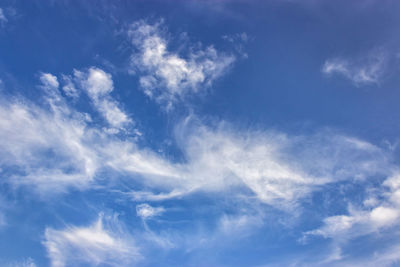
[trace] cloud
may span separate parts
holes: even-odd
[[[63,98],[58,90],[55,76],[42,74],[41,79],[45,93],[45,98],[49,108],[41,107],[25,101],[8,102],[0,106],[0,137],[8,142],[0,143],[1,167],[13,167],[19,170],[10,175],[9,181],[15,184],[33,184],[39,191],[64,192],[71,186],[84,190],[96,184],[96,175],[106,168],[108,172],[123,173],[147,187],[150,191],[130,192],[132,198],[143,201],[164,200],[170,198],[178,198],[197,191],[210,192],[224,191],[230,188],[246,188],[263,203],[285,209],[296,206],[300,200],[327,184],[348,179],[356,179],[361,180],[376,174],[387,174],[391,167],[384,151],[364,141],[327,131],[311,136],[290,136],[280,132],[247,130],[241,131],[222,124],[212,127],[203,125],[199,120],[188,118],[176,127],[176,140],[184,157],[182,161],[175,162],[145,147],[140,147],[130,139],[120,139],[105,131],[101,124],[92,123],[88,115],[75,109]],[[83,86],[94,99],[107,97],[113,88],[110,76],[95,67],[85,72],[81,72],[77,75]]]
[[[235,59],[234,55],[227,55],[219,52],[212,46],[202,49],[196,49],[191,46],[185,58],[177,53],[169,50],[168,45],[168,41],[164,36],[163,21],[151,25],[142,20],[132,24],[128,30],[128,34],[131,39],[133,45],[137,48],[138,52],[132,55],[131,59],[132,71],[140,74],[139,81],[142,88],[147,95],[159,102],[165,104],[167,109],[171,108],[175,102],[181,100],[188,94],[194,94],[208,87],[230,67]]]
[[[43,243],[47,250],[52,266],[57,267],[67,266],[79,264],[87,264],[91,266],[103,265],[112,266],[126,266],[131,265],[141,258],[140,254],[133,240],[127,235],[126,231],[123,233],[120,224],[115,216],[109,217],[100,215],[99,219],[91,225],[84,227],[68,226],[64,229],[60,230],[56,230],[51,228],[46,228],[45,233],[45,239]]]
[[[53,89],[57,89],[59,87],[59,83],[57,77],[49,73],[42,73],[40,77],[40,79],[44,87]]]
[[[249,37],[246,32],[241,32],[243,33],[237,33],[233,35],[223,35],[222,38],[223,39],[232,44],[239,55],[243,58],[248,58],[248,55],[246,51],[245,50],[245,44],[253,38],[251,38]]]
[[[14,184],[27,184],[32,185],[41,192],[65,192],[68,188],[73,187],[83,190],[88,189],[97,184],[97,175],[106,169],[109,174],[123,174],[144,186],[148,190],[127,192],[133,199],[143,201],[154,201],[172,198],[180,198],[194,192],[223,192],[227,190],[241,190],[245,188],[249,197],[255,197],[263,203],[282,209],[293,209],[305,198],[315,191],[321,190],[325,185],[346,180],[360,181],[374,175],[389,175],[393,167],[389,162],[389,155],[381,149],[371,144],[353,137],[346,136],[327,130],[308,136],[292,136],[276,131],[239,130],[222,122],[212,126],[206,126],[198,119],[190,116],[176,127],[175,138],[184,158],[180,161],[173,161],[144,146],[139,147],[132,139],[120,138],[105,130],[101,123],[93,123],[88,115],[74,108],[60,93],[57,78],[50,74],[42,74],[40,78],[47,106],[39,106],[23,100],[5,102],[0,107],[0,137],[8,142],[0,143],[0,167],[13,168],[19,171],[8,174],[8,181]],[[114,89],[111,76],[102,70],[93,67],[85,71],[74,71],[74,82],[79,84],[91,98],[97,111],[103,100],[115,103],[115,107],[120,105],[108,95]]]
[[[2,8],[0,8],[0,24],[2,25],[8,21],[8,19],[6,17]]]
[[[37,266],[35,262],[32,258],[27,258],[27,259],[17,262],[10,263],[5,266],[9,267],[37,267]]]
[[[331,239],[339,250],[342,251],[342,247],[359,237],[366,236],[372,236],[377,239],[387,233],[396,237],[395,230],[400,221],[400,175],[395,167],[392,170],[393,174],[386,179],[380,186],[375,189],[380,193],[376,196],[367,196],[367,199],[361,205],[356,203],[349,205],[348,214],[331,216],[324,219],[323,224],[320,228],[306,232],[304,236],[320,236]],[[392,248],[389,247],[380,252],[383,255],[375,254],[373,259],[375,263],[377,259],[390,260],[384,266],[388,266],[395,261],[399,261],[399,257],[393,257]],[[340,253],[337,257],[332,259],[334,263],[336,260],[337,263],[351,261],[355,259],[348,259]],[[373,265],[367,262],[369,267]],[[360,263],[356,265],[365,266]],[[374,201],[369,200],[374,199]]]
[[[373,54],[361,60],[349,60],[341,58],[335,58],[326,60],[322,68],[322,72],[328,75],[338,74],[343,76],[353,82],[357,86],[369,85],[374,84],[379,84],[384,72],[385,58],[382,54]]]
[[[106,120],[110,125],[116,129],[122,129],[126,125],[131,122],[130,118],[118,107],[118,103],[109,96],[109,95],[114,89],[113,83],[111,75],[98,68],[91,67],[85,72],[74,70],[74,78],[86,92],[91,99],[93,104],[100,113]],[[72,88],[68,87],[67,90]]]
[[[136,210],[137,216],[138,216],[144,220],[149,219],[153,217],[158,216],[165,212],[165,209],[162,207],[153,207],[146,203],[144,203],[136,206]]]
[[[351,179],[361,179],[379,173],[386,173],[388,164],[383,151],[372,145],[357,139],[339,135],[328,131],[323,131],[313,136],[289,136],[283,133],[268,131],[238,131],[222,124],[213,129],[202,125],[197,127],[185,122],[177,131],[177,140],[187,160],[184,177],[190,177],[189,184],[186,190],[192,190],[196,188],[200,190],[223,190],[229,187],[244,186],[251,190],[262,202],[281,208],[296,205],[297,201],[326,184]]]
[[[101,123],[93,124],[89,115],[73,108],[60,93],[57,78],[50,74],[43,74],[39,77],[42,83],[39,88],[43,90],[44,105],[40,106],[23,99],[18,98],[13,101],[1,100],[0,111],[0,138],[8,142],[0,142],[0,166],[5,170],[15,170],[11,172],[2,172],[9,182],[15,185],[31,185],[41,193],[51,193],[64,192],[70,187],[75,187],[83,190],[95,184],[95,177],[98,171],[105,167],[110,167],[116,171],[124,170],[149,176],[175,176],[174,165],[147,149],[138,149],[134,142],[111,137],[109,131],[105,130]],[[106,96],[112,89],[110,77],[98,69],[93,69],[87,73],[81,72],[80,79],[86,89],[90,90],[94,97],[107,102],[114,101]]]
[[[76,114],[65,114],[64,107],[57,107],[50,113],[33,105],[21,103],[2,103],[0,109],[0,138],[8,141],[0,143],[1,166],[5,169],[18,167],[14,173],[3,173],[10,177],[10,181],[16,184],[31,183],[42,189],[52,189],[49,191],[63,191],[67,185],[84,186],[92,180],[96,167],[96,157],[91,148],[84,144],[89,133],[85,133],[85,120]]]
[[[325,237],[334,238],[348,239],[378,231],[380,229],[393,226],[400,218],[400,183],[399,185],[400,175],[396,173],[385,180],[380,189],[383,190],[379,196],[379,200],[373,203],[364,201],[363,209],[357,209],[352,206],[350,206],[348,215],[340,215],[329,217],[324,220],[324,225],[319,229],[308,232],[307,234],[317,235],[321,235]]]
[[[43,194],[66,192],[71,188],[82,190],[97,188],[106,179],[122,179],[129,182],[124,192],[117,188],[119,193],[143,204],[136,205],[136,213],[142,220],[145,229],[142,238],[163,248],[178,247],[176,236],[150,228],[147,222],[166,212],[162,206],[151,205],[144,202],[181,198],[191,194],[214,194],[243,199],[246,205],[235,212],[222,211],[222,216],[217,216],[215,236],[243,236],[262,226],[266,215],[258,211],[246,211],[250,205],[269,206],[292,215],[302,212],[303,204],[313,193],[324,190],[328,186],[344,182],[363,185],[367,181],[376,177],[389,177],[382,185],[382,190],[365,198],[362,209],[358,205],[350,206],[347,213],[330,216],[324,219],[321,227],[308,231],[303,235],[308,239],[317,236],[334,239],[338,248],[332,259],[340,260],[341,245],[356,237],[392,228],[399,220],[400,179],[395,175],[397,169],[391,162],[390,152],[365,141],[327,129],[306,135],[290,135],[282,132],[265,129],[239,129],[225,122],[215,122],[209,125],[192,115],[175,126],[174,137],[182,156],[181,160],[173,160],[143,145],[139,146],[134,140],[110,133],[104,129],[103,121],[92,121],[86,113],[79,111],[78,106],[68,103],[73,98],[63,97],[57,77],[48,73],[42,73],[39,78],[44,101],[39,105],[20,98],[0,102],[0,139],[8,142],[0,142],[0,164],[5,181],[16,186],[27,185]],[[68,227],[62,230],[46,229],[46,247],[55,266],[70,265],[69,260],[97,262],[104,261],[108,264],[115,259],[110,254],[98,252],[114,241],[104,244],[96,239],[84,239],[86,235],[103,236],[105,240],[117,240],[122,235],[116,235],[102,221],[87,227]],[[108,98],[114,88],[110,74],[93,67],[71,76],[72,82],[92,99]],[[127,135],[135,129],[126,128]],[[136,185],[130,188],[129,181]],[[94,103],[92,108],[97,111],[97,107]],[[177,241],[185,242],[183,237]],[[106,190],[116,189],[101,187]]]
[[[78,98],[79,96],[79,92],[76,88],[75,84],[73,82],[73,78],[70,76],[66,75],[62,75],[62,78],[64,82],[64,87],[63,85],[62,89],[66,95],[74,99]]]

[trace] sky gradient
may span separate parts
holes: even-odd
[[[34,1],[1,0],[0,5],[0,266],[28,267],[43,266],[217,266],[400,266],[400,151],[399,147],[400,115],[400,1],[256,0],[74,1],[70,0]]]

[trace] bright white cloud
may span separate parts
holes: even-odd
[[[114,88],[112,79],[111,75],[107,73],[100,69],[92,67],[86,72],[79,71],[75,70],[74,75],[75,79],[86,92],[91,99],[93,104],[106,120],[110,125],[116,129],[121,129],[127,124],[131,122],[130,118],[120,109],[117,102],[111,98],[110,94]]]
[[[131,62],[132,64],[132,71],[140,73],[140,84],[146,94],[150,97],[155,99],[159,102],[166,103],[166,109],[171,108],[174,102],[185,97],[186,94],[193,94],[210,86],[214,80],[221,76],[233,62],[236,59],[231,55],[226,55],[217,51],[214,47],[210,46],[203,50],[196,50],[192,48],[185,58],[175,52],[169,51],[168,46],[168,41],[164,36],[162,22],[152,25],[148,24],[143,21],[139,21],[132,24],[128,32],[133,44],[139,51],[132,56]]]
[[[166,210],[162,207],[153,207],[146,203],[144,203],[136,206],[136,210],[137,216],[138,216],[145,220],[154,217],[161,215]]]
[[[59,87],[59,83],[57,77],[49,73],[42,73],[40,77],[41,83],[42,81],[43,86],[51,88],[56,89]]]
[[[32,183],[41,188],[53,191],[63,191],[65,186],[69,185],[84,186],[92,180],[96,167],[96,156],[85,143],[90,133],[85,132],[85,121],[76,114],[66,114],[63,106],[48,112],[33,105],[21,103],[3,103],[0,108],[0,138],[8,142],[0,142],[0,164],[4,167],[20,167],[9,179],[14,183]]]
[[[22,101],[10,102],[0,106],[0,139],[9,141],[0,143],[0,166],[17,167],[19,171],[8,180],[17,184],[32,184],[41,191],[64,191],[71,186],[84,189],[96,183],[96,175],[103,170],[122,172],[142,183],[148,188],[157,190],[157,194],[151,191],[132,192],[131,196],[137,200],[150,201],[181,197],[196,191],[216,192],[234,188],[247,188],[262,202],[282,209],[293,208],[305,197],[327,184],[350,179],[361,180],[376,174],[388,175],[393,167],[389,164],[386,153],[377,147],[364,141],[324,131],[313,136],[289,136],[282,133],[269,131],[239,131],[222,124],[216,127],[207,127],[193,119],[189,118],[176,127],[176,140],[184,156],[184,161],[174,162],[147,148],[140,148],[131,140],[123,140],[109,134],[102,126],[91,123],[87,115],[72,108],[58,90],[59,85],[56,77],[50,74],[42,74],[41,79],[50,109],[44,108]],[[97,68],[90,68],[87,72],[75,71],[75,78],[96,103],[104,98],[118,106],[117,101],[107,98],[114,87],[110,75]]]
[[[307,136],[293,136],[275,131],[238,130],[224,123],[208,126],[191,116],[175,127],[175,138],[184,158],[180,161],[174,161],[146,147],[140,147],[131,139],[120,139],[118,135],[109,134],[100,123],[91,122],[87,114],[80,112],[61,95],[57,78],[50,74],[42,74],[40,88],[44,90],[45,106],[39,106],[22,99],[4,102],[0,106],[0,140],[8,140],[0,143],[0,167],[6,170],[10,167],[16,170],[12,175],[5,173],[6,181],[16,185],[28,185],[42,193],[66,192],[71,186],[83,190],[98,185],[98,175],[107,172],[111,178],[121,174],[143,185],[142,191],[123,192],[135,200],[143,202],[180,198],[195,192],[216,193],[227,192],[234,197],[238,196],[286,211],[301,212],[301,202],[315,191],[323,189],[326,185],[343,181],[362,182],[371,177],[390,176],[383,185],[386,189],[382,195],[372,195],[365,199],[363,208],[350,208],[348,213],[325,218],[321,227],[305,233],[306,238],[318,235],[333,239],[341,244],[354,237],[373,233],[393,227],[400,220],[400,176],[396,176],[396,167],[391,164],[389,152],[362,140],[326,130]],[[120,243],[118,237],[100,222],[88,227],[68,227],[63,230],[47,229],[45,243],[54,266],[70,265],[69,260],[109,264],[115,260],[114,255],[132,259],[118,249],[116,254],[102,253],[115,249],[111,244]],[[245,235],[263,224],[263,212],[224,213],[216,222],[216,236]],[[75,74],[73,83],[78,84],[94,99],[108,97],[113,88],[111,77],[99,69],[94,68]],[[165,209],[146,204],[136,206],[137,215],[142,219],[145,230],[141,238],[164,248],[177,247],[175,236],[153,231],[145,221],[161,215]],[[340,259],[340,245],[332,259]]]
[[[160,193],[146,192],[133,192],[132,197],[146,201],[180,197],[195,191],[223,191],[229,188],[248,187],[262,202],[282,208],[296,205],[297,201],[325,184],[347,179],[361,179],[379,173],[387,173],[391,168],[383,151],[372,145],[356,139],[325,132],[311,137],[291,136],[276,132],[238,131],[221,126],[215,129],[186,122],[177,127],[177,140],[185,157],[184,161],[175,163],[146,148],[138,148],[134,142],[111,137],[98,125],[89,126],[87,115],[71,108],[65,101],[56,89],[47,98],[51,108],[47,110],[31,104],[21,102],[5,103],[0,108],[0,138],[9,141],[0,143],[1,165],[19,167],[20,172],[9,179],[15,183],[31,183],[41,190],[64,191],[69,185],[83,189],[96,182],[96,174],[104,168],[128,174],[151,188],[157,189]],[[111,86],[105,86],[99,91],[105,94],[110,91]]]
[[[396,172],[396,168],[392,168],[393,175],[386,179],[383,183],[380,189],[379,200],[371,201],[364,201],[364,206],[356,208],[352,205],[349,206],[348,215],[338,215],[325,218],[323,226],[317,229],[305,233],[306,236],[311,235],[320,235],[326,238],[330,238],[339,248],[357,237],[369,235],[380,235],[386,231],[391,231],[400,223],[400,204],[399,200],[400,190],[400,175]],[[390,262],[386,265],[390,265],[393,254],[387,251],[381,256],[377,255],[372,259],[375,263],[377,259],[384,258]],[[343,260],[342,256],[333,259],[336,260]],[[397,256],[395,260],[400,259]]]
[[[189,177],[187,181],[176,184],[187,185],[186,190],[223,190],[228,187],[242,185],[250,189],[263,202],[280,207],[295,205],[298,200],[328,183],[349,179],[361,179],[377,173],[386,173],[388,165],[383,152],[378,148],[372,145],[353,138],[337,135],[331,132],[322,132],[314,136],[288,136],[282,133],[249,131],[242,132],[222,126],[214,130],[203,126],[197,127],[187,124],[177,130],[177,139],[186,156],[187,162],[183,168],[182,177]]]
[[[384,71],[385,57],[381,54],[377,55],[369,56],[367,59],[359,61],[353,61],[341,58],[337,58],[326,60],[322,68],[322,72],[329,75],[336,74],[342,75],[353,82],[357,86],[372,84],[377,84],[379,83]]]
[[[92,266],[104,265],[111,266],[130,266],[141,257],[139,252],[131,237],[127,236],[127,233],[121,231],[120,224],[115,217],[105,217],[101,216],[98,220],[90,226],[84,227],[69,226],[61,230],[57,230],[50,228],[46,228],[45,233],[45,239],[43,243],[47,249],[48,255],[51,261],[51,265],[55,267],[70,266],[83,263]]]

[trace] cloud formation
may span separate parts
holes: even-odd
[[[127,235],[126,231],[122,232],[121,226],[116,217],[105,217],[101,214],[99,219],[91,225],[84,227],[68,226],[64,229],[58,230],[51,228],[46,228],[45,233],[45,239],[43,242],[47,250],[52,266],[57,267],[67,266],[85,263],[94,266],[102,265],[113,266],[129,266],[141,258],[140,254],[132,238]]]
[[[393,174],[386,179],[379,187],[374,188],[375,190],[368,194],[362,203],[349,203],[348,214],[331,216],[324,219],[323,224],[320,228],[306,232],[304,236],[320,236],[331,239],[335,247],[335,257],[330,256],[329,262],[333,264],[340,264],[374,266],[378,261],[383,266],[389,266],[398,261],[400,257],[393,255],[394,247],[398,247],[400,240],[397,234],[398,226],[400,219],[400,176],[396,166],[392,170]],[[367,261],[354,262],[354,259],[347,259],[342,248],[354,240],[360,237],[370,236],[378,238],[386,235],[387,233],[393,237],[397,236],[396,243],[382,250]]]
[[[338,214],[325,218],[321,227],[308,231],[304,235],[309,241],[314,235],[333,239],[340,252],[341,245],[358,236],[368,235],[393,227],[399,220],[397,195],[400,182],[396,175],[397,169],[391,161],[390,152],[365,141],[326,129],[318,131],[311,135],[296,136],[273,130],[237,129],[223,121],[208,125],[194,116],[188,117],[175,127],[174,137],[182,156],[182,160],[173,160],[145,146],[139,146],[133,139],[127,139],[106,130],[103,126],[111,124],[108,120],[93,122],[89,115],[81,111],[72,103],[75,98],[64,97],[61,90],[70,81],[78,88],[83,89],[93,103],[92,109],[99,111],[95,101],[105,99],[119,105],[109,94],[114,89],[111,75],[100,69],[92,67],[86,70],[76,71],[70,80],[58,80],[56,76],[48,73],[40,73],[38,90],[42,90],[44,103],[38,105],[18,97],[0,106],[0,138],[9,141],[0,143],[0,167],[6,170],[12,167],[13,173],[3,173],[9,183],[15,185],[29,185],[45,196],[49,193],[66,192],[72,187],[82,190],[94,189],[105,179],[98,179],[100,174],[107,172],[107,177],[122,176],[136,183],[135,187],[126,187],[118,193],[143,203],[136,206],[136,215],[141,218],[145,229],[142,239],[166,249],[180,246],[171,237],[151,229],[147,222],[166,212],[162,206],[145,203],[180,198],[196,193],[229,193],[231,198],[239,197],[257,204],[266,205],[289,214],[300,213],[304,202],[308,197],[330,185],[344,182],[361,184],[375,177],[389,177],[377,190],[383,190],[365,200],[362,208],[349,207],[348,214]],[[115,255],[124,260],[134,260],[125,249],[130,243],[104,226],[102,218],[94,224],[87,227],[68,227],[62,230],[47,229],[45,245],[54,266],[68,265],[70,260],[93,264],[104,262],[110,264],[116,260]],[[243,236],[262,226],[266,215],[259,211],[247,211],[250,204],[243,204],[244,208],[234,213],[224,213],[216,219],[216,236],[233,234]],[[340,259],[342,254],[336,253],[334,259]],[[127,134],[135,129],[126,128]],[[109,250],[114,254],[102,253]]]
[[[153,207],[146,203],[144,203],[136,206],[136,210],[137,216],[138,216],[144,220],[149,219],[156,216],[161,215],[166,210],[162,207]]]
[[[149,188],[157,189],[157,193],[146,191],[130,192],[136,200],[149,201],[180,197],[194,192],[203,191],[209,192],[224,191],[230,188],[248,188],[261,202],[283,209],[294,207],[303,198],[327,184],[349,179],[363,179],[376,174],[389,175],[392,168],[386,152],[373,145],[358,139],[337,134],[331,131],[324,131],[313,136],[291,136],[275,131],[239,131],[221,123],[215,126],[205,126],[200,120],[189,117],[175,128],[175,137],[184,157],[182,161],[175,162],[145,147],[138,147],[134,140],[115,137],[112,132],[106,131],[101,124],[92,123],[88,115],[73,108],[60,93],[57,78],[50,74],[42,74],[41,79],[46,101],[50,109],[21,101],[6,103],[0,107],[0,136],[9,142],[1,144],[2,166],[19,167],[19,172],[13,173],[9,180],[16,184],[32,184],[41,191],[65,191],[71,186],[84,190],[95,184],[97,174],[106,168],[117,173],[124,173]],[[113,102],[117,108],[118,103],[107,95],[114,89],[110,75],[97,68],[91,68],[87,72],[75,71],[77,80],[94,102],[94,109],[98,108],[97,101]],[[131,120],[126,114],[126,121]]]
[[[322,68],[322,72],[325,74],[330,75],[336,74],[341,75],[350,80],[354,85],[359,86],[375,84],[379,84],[379,83],[384,72],[385,57],[381,54],[375,54],[368,56],[362,60],[350,60],[342,58],[335,58],[326,60]]]
[[[109,95],[114,89],[113,83],[111,75],[98,68],[91,67],[85,72],[74,70],[74,78],[86,92],[92,101],[92,102],[95,107],[106,120],[114,129],[118,130],[122,128],[127,124],[131,122],[128,116],[118,107],[118,103],[112,99]],[[74,91],[68,82],[65,89],[69,94],[74,94]]]
[[[131,61],[132,71],[140,75],[139,79],[140,85],[148,96],[155,99],[158,102],[165,104],[167,109],[171,108],[175,102],[183,99],[188,94],[194,94],[207,88],[229,68],[236,58],[232,55],[226,54],[217,51],[213,46],[209,46],[204,49],[191,47],[185,57],[181,56],[178,51],[169,51],[168,42],[162,20],[152,25],[142,20],[134,23],[129,28],[128,33],[133,45],[139,51],[131,56]]]

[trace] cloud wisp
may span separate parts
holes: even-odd
[[[142,203],[136,206],[136,214],[142,221],[145,228],[143,239],[157,244],[163,248],[177,247],[169,235],[162,236],[148,226],[166,211],[161,205],[155,206],[146,203],[182,198],[194,193],[207,194],[228,192],[232,198],[238,197],[288,213],[300,213],[305,200],[327,186],[341,182],[360,183],[379,177],[388,177],[379,189],[386,188],[378,198],[365,199],[366,206],[362,209],[349,208],[349,213],[327,217],[320,228],[306,232],[305,236],[310,240],[313,235],[338,240],[350,240],[350,229],[354,236],[368,235],[393,226],[399,219],[397,199],[399,184],[396,174],[398,170],[391,161],[390,152],[365,141],[329,130],[322,130],[311,135],[291,135],[276,131],[247,129],[239,130],[224,122],[207,125],[195,116],[188,117],[175,127],[174,137],[182,154],[182,160],[172,160],[144,146],[140,146],[133,140],[106,130],[109,126],[124,130],[126,135],[135,130],[112,122],[101,109],[103,101],[113,102],[121,113],[120,104],[109,94],[114,89],[111,75],[100,69],[94,67],[84,70],[76,70],[71,78],[58,80],[57,76],[47,73],[41,73],[39,79],[44,101],[40,106],[19,97],[0,106],[0,138],[9,141],[0,143],[0,167],[5,170],[12,168],[12,173],[3,172],[7,182],[15,186],[29,185],[43,195],[60,192],[68,192],[70,188],[89,190],[101,184],[100,174],[107,172],[111,178],[121,175],[141,186],[125,187],[120,193]],[[88,227],[68,227],[62,230],[47,228],[45,245],[54,266],[64,266],[69,264],[69,260],[110,264],[118,259],[129,261],[134,260],[127,251],[131,251],[131,243],[104,226],[102,218]],[[216,221],[217,235],[233,233],[244,235],[263,225],[264,212],[256,211],[221,214]],[[74,85],[78,97],[84,92],[92,103],[92,108],[104,117],[104,121],[94,121],[72,103],[77,100],[62,88],[70,82]],[[126,115],[127,122],[133,119]],[[103,251],[113,251],[109,255]],[[361,229],[358,234],[354,229]]]
[[[80,86],[85,90],[92,102],[95,107],[106,120],[114,130],[118,131],[131,122],[127,114],[126,114],[118,107],[118,103],[109,96],[109,95],[114,89],[113,83],[111,75],[107,73],[100,69],[92,67],[86,72],[74,70],[74,77]],[[74,95],[74,91],[72,86],[68,82],[66,86],[67,93]]]
[[[67,266],[84,263],[92,265],[106,264],[108,266],[129,266],[142,258],[137,247],[134,242],[133,238],[127,236],[127,232],[123,231],[120,224],[115,216],[105,216],[101,214],[98,220],[91,225],[84,227],[68,226],[64,229],[58,230],[51,228],[46,228],[45,233],[45,239],[43,242],[47,250],[52,266],[57,267]]]
[[[350,60],[342,58],[335,58],[326,60],[322,68],[322,72],[328,75],[332,75],[336,74],[341,75],[351,81],[357,87],[361,86],[379,84],[384,73],[384,69],[386,60],[385,56],[381,54],[374,54],[368,56],[362,60]]]
[[[392,266],[392,264],[399,261],[400,257],[394,255],[393,250],[400,245],[400,239],[398,235],[398,225],[400,221],[400,177],[399,172],[394,169],[393,175],[384,180],[382,184],[366,196],[362,203],[349,203],[347,214],[337,215],[328,217],[323,220],[323,224],[320,228],[309,231],[304,234],[307,239],[313,236],[321,236],[324,238],[331,239],[334,245],[334,251],[335,257],[329,256],[325,263],[330,263],[334,265],[340,265],[375,266],[379,261],[381,266]],[[361,237],[375,237],[379,240],[379,236],[382,237],[389,234],[392,238],[397,237],[395,243],[369,258],[369,260],[356,260],[347,258],[343,248],[354,240]]]
[[[219,52],[211,45],[203,49],[192,46],[185,56],[180,55],[179,51],[170,51],[168,40],[166,36],[165,27],[162,21],[154,24],[149,24],[142,20],[132,24],[128,30],[128,34],[137,52],[132,55],[131,60],[132,72],[139,74],[139,81],[141,87],[148,96],[163,104],[166,109],[171,109],[175,102],[184,99],[186,95],[197,93],[206,89],[230,67],[236,58],[232,55]]]
[[[0,25],[3,25],[8,22],[8,21],[7,17],[6,17],[4,12],[2,8],[0,8]]]
[[[70,185],[85,190],[96,183],[96,175],[105,168],[112,171],[125,173],[150,188],[158,189],[158,193],[140,191],[131,193],[137,200],[148,201],[180,197],[193,192],[203,191],[207,192],[224,191],[229,188],[245,187],[264,203],[284,209],[296,206],[298,201],[327,184],[349,179],[361,180],[377,174],[390,175],[391,166],[389,162],[389,156],[381,149],[364,141],[327,131],[310,136],[290,136],[283,133],[268,131],[252,131],[240,132],[221,122],[216,126],[205,126],[200,120],[189,117],[176,127],[175,137],[184,157],[182,161],[174,162],[145,147],[138,147],[135,141],[119,138],[111,131],[105,131],[103,125],[93,123],[88,115],[73,108],[59,91],[59,83],[56,77],[50,74],[41,74],[41,79],[48,108],[38,106],[21,100],[1,105],[0,136],[9,142],[1,144],[2,159],[0,163],[4,166],[18,167],[19,171],[9,178],[15,184],[32,184],[41,191],[66,191]],[[102,101],[114,103],[113,107],[118,109],[119,104],[107,94],[114,88],[110,75],[99,69],[91,68],[87,72],[77,71],[76,78],[92,100],[95,109],[102,108]],[[106,120],[106,123],[114,127],[120,126],[120,120]],[[132,119],[124,115],[126,123]],[[107,118],[107,111],[103,115]]]

